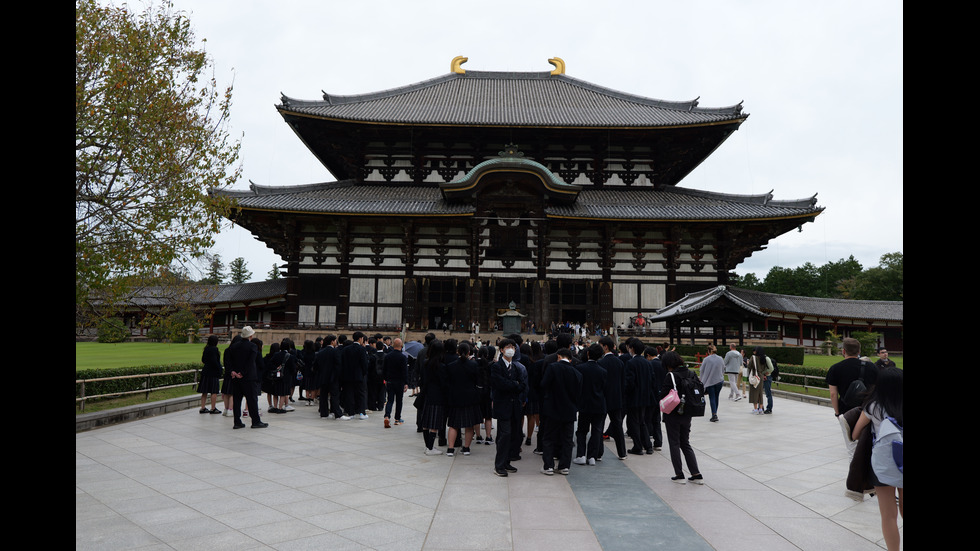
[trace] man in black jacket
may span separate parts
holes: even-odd
[[[494,473],[498,476],[507,477],[508,473],[518,471],[511,464],[515,434],[519,443],[523,417],[522,409],[527,390],[526,370],[516,360],[517,345],[512,339],[503,339],[499,344],[501,352],[501,358],[491,366],[490,384],[492,394],[493,416],[497,421],[496,451],[494,465]]]
[[[654,400],[652,393],[654,386],[653,368],[643,355],[644,346],[641,340],[634,337],[627,342],[630,357],[626,364],[627,427],[633,442],[633,447],[629,449],[628,453],[639,455],[653,453],[653,448],[647,424],[646,413]]]
[[[603,445],[602,435],[606,416],[606,404],[604,395],[607,373],[596,361],[602,357],[603,351],[602,346],[594,342],[588,349],[588,361],[579,364],[574,367],[582,374],[581,397],[579,402],[576,457],[573,462],[579,465],[595,465],[596,460],[601,457],[600,449]]]
[[[607,431],[610,437],[614,441],[619,459],[626,460],[627,452],[623,427],[625,401],[625,365],[615,353],[616,347],[611,337],[605,336],[599,339],[599,343],[603,350],[603,356],[596,362],[607,371],[606,385],[604,389],[609,424]],[[600,450],[599,460],[604,446]]]
[[[666,375],[666,371],[658,357],[656,348],[648,346],[644,351],[644,357],[649,361],[653,371],[653,392],[652,390],[653,404],[647,410],[646,419],[649,432],[653,440],[653,451],[660,451],[662,448],[663,441],[662,418],[659,403],[659,399]]]
[[[365,347],[366,336],[359,331],[352,334],[352,341],[341,349],[342,365],[342,391],[345,395],[344,402],[346,417],[352,417],[362,420],[369,419],[365,412],[367,399],[366,388],[366,382],[368,366],[368,353]]]
[[[573,431],[582,385],[582,375],[571,363],[572,354],[569,349],[564,348],[557,351],[558,361],[545,368],[541,383],[542,397],[541,417],[546,419],[542,441],[543,474],[552,475],[555,471],[554,457],[558,457],[557,471],[567,476],[572,459]]]
[[[320,417],[335,419],[342,417],[343,413],[340,403],[340,376],[339,372],[340,364],[339,351],[336,346],[337,338],[333,335],[327,335],[323,340],[323,347],[317,351],[314,361],[314,370],[321,389],[319,409]]]
[[[395,425],[399,425],[404,423],[401,417],[404,393],[408,387],[408,358],[402,351],[403,343],[399,337],[393,340],[392,350],[383,357],[383,377],[387,395],[384,418],[384,427],[389,429],[391,425],[390,418],[393,401],[395,405]]]
[[[242,339],[229,347],[228,361],[226,365],[230,372],[233,395],[234,411],[234,429],[246,427],[241,418],[241,403],[243,398],[245,399],[251,420],[251,428],[265,428],[269,424],[261,422],[257,400],[259,381],[256,364],[258,352],[252,341],[255,331],[249,326],[244,326],[241,332]]]

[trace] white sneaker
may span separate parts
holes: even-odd
[[[343,415],[338,419],[343,420],[350,420],[353,418],[351,417],[346,415]]]
[[[543,468],[539,471],[543,474],[548,475],[550,476],[554,474],[554,469],[552,468]]]
[[[357,418],[360,420],[366,420],[370,417],[368,415],[361,413],[363,414],[359,414]]]
[[[594,458],[589,458],[588,461],[588,465],[593,466],[597,465],[596,464],[596,459]]]
[[[435,447],[434,447],[431,449],[426,448],[424,451],[425,455],[441,455],[445,452]]]
[[[287,404],[283,409],[285,411],[293,411],[296,409],[291,406]]]
[[[572,460],[573,465],[574,464],[581,465],[586,465],[587,461],[585,456],[580,456],[582,457],[577,457]]]
[[[330,413],[327,417],[329,419],[336,419],[336,417],[334,413]]]

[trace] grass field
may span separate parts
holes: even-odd
[[[99,368],[126,367],[148,365],[167,365],[177,363],[189,363],[200,362],[205,343],[190,344],[186,343],[177,344],[165,343],[116,343],[112,344],[91,342],[76,342],[76,370]],[[219,345],[219,350],[223,351],[226,345]]]

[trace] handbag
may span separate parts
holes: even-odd
[[[663,413],[669,414],[674,410],[681,401],[676,389],[676,382],[673,373],[671,373],[671,378],[674,386],[660,402],[660,408]]]

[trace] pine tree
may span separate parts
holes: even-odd
[[[242,284],[249,280],[252,276],[252,272],[247,269],[246,263],[243,257],[239,257],[230,262],[230,282],[236,284]]]

